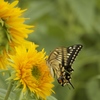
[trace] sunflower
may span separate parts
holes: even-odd
[[[6,60],[8,53],[11,53],[14,49],[15,46],[18,46],[24,44],[26,42],[25,38],[27,38],[29,33],[33,32],[31,31],[34,31],[29,29],[33,27],[34,26],[30,26],[25,24],[24,23],[26,19],[27,18],[23,18],[22,15],[25,10],[21,10],[20,8],[16,7],[17,3],[18,5],[18,1],[14,1],[14,2],[10,4],[10,3],[3,1],[5,0],[0,0],[0,68],[5,68],[7,60],[6,62]]]
[[[34,44],[32,43],[31,42],[27,48],[23,46],[19,47],[16,47],[16,54],[14,55],[10,55],[10,60],[11,58],[12,62],[10,62],[10,67],[11,65],[14,71],[11,77],[12,77],[13,80],[17,82],[18,86],[21,84],[22,87],[23,85],[23,92],[28,91],[26,90],[30,90],[33,93],[37,95],[37,97],[44,99],[46,99],[47,96],[50,96],[53,91],[52,88],[53,86],[52,81],[53,83],[53,79],[48,68],[46,64],[46,60],[45,62],[46,57],[45,55],[44,48],[42,51],[38,52],[36,49],[37,46]]]

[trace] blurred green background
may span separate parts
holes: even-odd
[[[67,86],[63,87],[58,84],[56,80],[54,81],[55,86],[54,88],[55,94],[52,95],[58,99],[56,100],[100,100],[100,0],[19,0],[19,4],[18,6],[22,8],[20,9],[24,9],[28,8],[24,15],[26,17],[31,19],[26,21],[27,24],[35,25],[33,34],[30,34],[28,40],[32,41],[39,45],[39,49],[40,51],[43,47],[44,48],[48,55],[54,48],[61,46],[65,46],[65,47],[76,44],[81,44],[84,46],[73,65],[74,71],[72,75],[72,84],[74,85],[75,89],[73,89],[69,86]],[[15,0],[5,0],[11,2]],[[0,83],[1,86],[5,83]]]

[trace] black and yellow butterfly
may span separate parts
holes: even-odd
[[[62,47],[56,48],[56,49],[52,51],[47,60],[47,65],[49,66],[51,73],[54,78],[55,75],[60,85],[61,84],[63,86],[64,86],[69,83],[74,89],[73,84],[72,86],[70,79],[71,81],[71,74],[73,70],[72,65],[75,59],[79,52],[82,48],[83,46],[79,44],[71,46],[70,46],[66,48],[67,47]]]

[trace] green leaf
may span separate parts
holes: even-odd
[[[48,100],[58,100],[56,98],[52,96],[48,96],[47,99]]]
[[[100,98],[100,81],[96,79],[94,79],[90,80],[87,84],[86,89],[88,96],[89,100],[99,100]]]
[[[88,31],[92,29],[92,27],[94,20],[94,14],[95,16],[94,12],[95,2],[94,0],[67,0],[71,7],[73,11],[77,16],[77,17],[84,26],[87,31],[88,29]]]
[[[4,100],[7,90],[3,89],[0,89],[0,100]],[[8,100],[13,100],[15,99],[11,99],[9,96]]]
[[[33,21],[34,21],[44,16],[49,12],[53,10],[53,8],[52,3],[51,3],[48,1],[33,1],[32,5],[31,3],[30,5],[27,12],[26,11],[25,16],[31,19],[32,20],[29,20],[26,22],[31,23]]]

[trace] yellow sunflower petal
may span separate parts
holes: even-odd
[[[22,10],[18,7],[15,6],[18,4],[18,1],[15,1],[11,3],[6,2],[8,1],[0,0],[0,60],[1,58],[0,63],[0,69],[2,68],[6,68],[6,60],[9,52],[10,53],[14,53],[14,49],[15,51],[14,47],[17,46],[21,45],[25,45],[26,41],[25,38],[27,38],[29,33],[33,32],[32,28],[35,26],[32,26],[24,24],[25,20],[27,20],[27,18],[22,17],[24,11],[25,13],[26,9]],[[5,55],[5,56],[2,55],[6,54]],[[4,63],[3,61],[4,59]],[[2,53],[4,54],[1,54]]]

